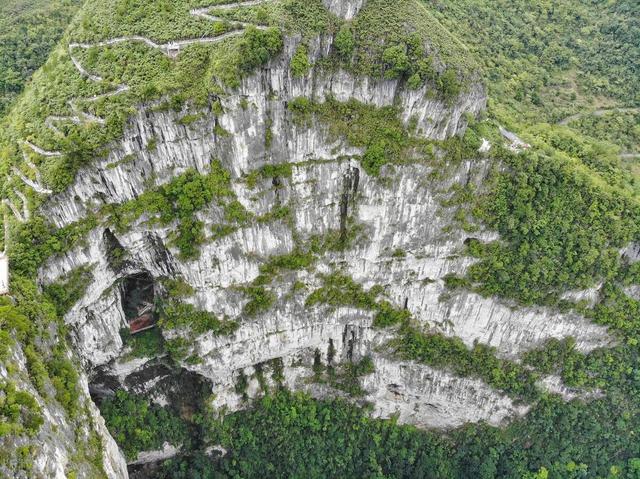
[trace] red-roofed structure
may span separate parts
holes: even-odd
[[[153,314],[150,312],[144,314],[129,322],[131,334],[135,334],[152,328],[156,326],[154,319]]]

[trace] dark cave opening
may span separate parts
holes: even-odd
[[[206,403],[212,392],[212,385],[206,378],[178,366],[168,357],[154,359],[124,378],[118,377],[112,368],[112,364],[103,366],[94,371],[90,383],[91,397],[98,407],[103,408],[103,402],[113,398],[118,391],[123,390],[135,397],[143,399],[153,408],[163,407],[168,415],[180,418],[188,432],[187,440],[182,444],[171,444],[175,446],[181,446],[178,454],[170,459],[159,459],[149,458],[149,462],[128,465],[129,476],[133,479],[148,479],[173,477],[171,463],[188,464],[192,457],[211,457],[206,451],[206,432],[198,421],[200,416],[206,411]],[[124,415],[128,411],[120,411]],[[155,450],[162,449],[158,446]]]

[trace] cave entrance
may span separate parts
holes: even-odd
[[[143,272],[125,277],[122,282],[121,291],[122,307],[132,335],[152,328],[156,325],[157,317],[155,313],[154,303],[155,301],[154,281],[151,275],[147,272]]]

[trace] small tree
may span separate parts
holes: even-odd
[[[386,49],[383,54],[383,61],[387,70],[385,77],[390,79],[399,78],[409,71],[410,67],[410,62],[407,54],[405,45],[396,45]]]
[[[338,52],[342,57],[347,58],[351,56],[355,47],[355,40],[352,29],[349,24],[344,24],[339,31],[335,38],[334,44]]]
[[[294,78],[300,78],[306,75],[311,68],[311,64],[308,57],[308,52],[306,46],[301,44],[297,49],[295,53],[290,62],[290,67],[292,74]]]
[[[455,70],[451,69],[447,69],[440,77],[440,85],[441,91],[445,99],[450,101],[456,98],[460,93],[462,88],[460,83],[458,80]]]
[[[316,377],[320,377],[324,371],[324,367],[319,349],[316,349],[314,353],[314,360],[312,368],[313,372]]]

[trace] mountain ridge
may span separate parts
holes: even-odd
[[[86,3],[58,48],[7,117],[2,139],[3,196],[8,207],[13,299],[2,302],[3,390],[22,389],[20,415],[11,417],[12,432],[1,439],[12,455],[0,467],[19,478],[31,470],[57,477],[126,477],[125,460],[133,477],[188,477],[189,472],[257,477],[266,468],[280,476],[347,475],[365,471],[384,477],[559,477],[634,474],[639,454],[633,446],[637,356],[637,265],[630,252],[639,240],[637,182],[631,165],[620,162],[620,149],[589,135],[589,126],[555,125],[573,106],[564,84],[549,77],[569,75],[584,47],[563,43],[560,50],[535,42],[541,32],[509,29],[505,40],[485,22],[490,6],[480,6],[477,18],[467,13],[477,2],[296,1],[278,0],[208,6],[199,1],[154,3],[115,1]],[[593,18],[583,10],[565,23],[566,6],[535,6],[523,0],[504,6],[505,14],[529,9],[523,21],[558,30]],[[158,326],[137,336],[130,333],[130,305],[148,293]],[[576,106],[599,101],[598,68],[584,71],[585,89],[574,89]],[[48,426],[36,427],[42,414],[55,417],[82,457],[77,458]],[[326,453],[316,458],[290,442],[300,434]],[[256,435],[267,446],[269,430],[284,448],[271,452],[247,439]],[[355,417],[371,435],[352,437],[345,429]],[[559,66],[524,61],[531,47]],[[100,424],[93,401],[98,404],[123,454]],[[483,42],[474,44],[466,22],[477,25]],[[539,87],[545,81],[559,92],[557,103]],[[610,444],[602,445],[597,432],[612,430]],[[346,450],[328,452],[333,442],[351,444]],[[31,464],[19,457],[28,448],[36,458]],[[502,71],[523,67],[514,80]],[[628,90],[610,87],[612,93],[624,99]],[[617,19],[625,2],[609,7]],[[99,13],[111,9],[120,23]],[[36,438],[57,451],[38,448]],[[403,424],[444,430],[421,431]],[[280,425],[295,424],[290,435]],[[516,60],[504,55],[513,46]],[[345,421],[328,421],[333,412]],[[177,46],[175,38],[194,38]]]

